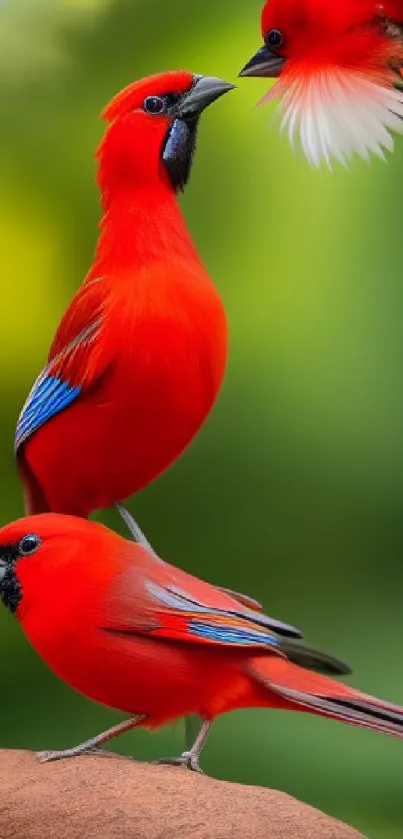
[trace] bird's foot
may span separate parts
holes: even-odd
[[[37,753],[36,757],[39,762],[43,763],[75,757],[85,754],[89,755],[106,756],[104,757],[117,756],[112,752],[103,750],[99,747],[117,736],[134,728],[145,717],[142,715],[135,715],[135,716],[118,724],[96,736],[87,740],[75,747],[59,751],[48,751]]]
[[[110,756],[114,753],[95,747],[78,746],[69,749],[57,751],[44,751],[36,753],[36,759],[41,763],[46,763],[84,755]]]
[[[199,761],[199,756],[191,751],[184,751],[179,757],[173,758],[163,758],[153,761],[153,765],[161,765],[182,766],[192,771],[203,774],[203,770],[200,768]]]

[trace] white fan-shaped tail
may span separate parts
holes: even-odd
[[[332,169],[332,159],[346,166],[355,153],[368,162],[372,154],[385,159],[384,151],[393,151],[394,146],[393,133],[403,134],[403,92],[364,77],[356,71],[337,68],[328,68],[290,80],[286,77],[279,79],[267,98],[280,99],[281,131],[287,131],[290,143],[294,151],[298,142],[309,163],[318,168],[323,160]]]

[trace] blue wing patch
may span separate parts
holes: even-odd
[[[41,426],[54,416],[63,410],[75,400],[82,389],[78,386],[71,386],[56,376],[47,375],[45,370],[37,380],[28,397],[19,418],[15,435],[15,452],[23,441]]]
[[[229,609],[224,610],[206,606],[200,602],[194,600],[185,592],[175,586],[163,587],[152,581],[145,580],[145,584],[148,591],[152,596],[167,607],[176,611],[204,613],[222,617],[231,616],[237,617],[243,620],[250,621],[253,626],[259,625],[278,634],[298,638],[302,637],[301,632],[297,629],[258,612],[242,606],[239,610]],[[268,637],[262,633],[266,639]]]
[[[194,620],[190,620],[188,626],[190,632],[198,637],[208,640],[226,644],[230,644],[244,646],[260,646],[279,647],[279,640],[274,637],[266,633],[239,627],[221,625],[216,625],[198,622]]]

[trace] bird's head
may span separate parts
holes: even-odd
[[[100,185],[103,192],[128,184],[144,186],[162,181],[170,186],[175,192],[183,190],[189,179],[195,149],[198,124],[202,112],[219,97],[231,90],[234,86],[217,78],[192,74],[186,71],[172,71],[153,76],[133,83],[117,94],[103,112],[102,117],[110,123],[97,154],[100,162]]]
[[[287,129],[292,146],[297,138],[310,164],[319,165],[324,158],[330,167],[333,157],[345,165],[355,152],[368,160],[371,153],[383,156],[383,148],[393,149],[392,131],[403,132],[403,94],[393,86],[397,79],[397,69],[403,61],[403,41],[388,16],[396,4],[393,0],[382,3],[375,0],[338,0],[334,3],[327,0],[267,0],[262,12],[261,25],[264,44],[241,71],[240,76],[278,78],[277,82],[261,101],[280,100],[282,130]]]
[[[91,585],[91,575],[95,565],[101,578],[106,572],[102,569],[101,546],[117,542],[121,538],[100,524],[71,516],[46,513],[22,518],[0,529],[0,598],[5,606],[20,619],[24,620],[31,607],[39,602],[54,602],[55,608],[59,608],[65,594],[69,598],[84,587]]]

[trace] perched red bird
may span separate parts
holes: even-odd
[[[403,133],[403,93],[399,86],[403,61],[403,0],[336,0],[267,0],[262,12],[261,25],[264,45],[241,71],[240,76],[280,77],[260,104],[276,98],[280,101],[281,129],[287,131],[293,148],[298,140],[308,161],[317,167],[324,158],[330,168],[333,158],[346,166],[355,152],[368,161],[371,153],[384,158],[384,149],[393,150],[393,132]]]
[[[223,378],[227,354],[227,324],[222,302],[192,242],[176,197],[188,182],[194,153],[199,117],[204,109],[234,86],[220,80],[179,71],[164,73],[132,84],[117,95],[102,114],[109,125],[97,154],[103,215],[94,263],[63,317],[51,347],[47,365],[37,379],[20,415],[15,438],[16,458],[25,490],[27,512],[34,513],[49,511],[86,516],[92,511],[123,500],[153,480],[175,460],[194,437],[213,405]]]
[[[75,748],[62,752],[43,753],[42,760],[73,756],[97,747],[117,734],[137,726],[151,729],[195,712],[205,721],[192,749],[173,761],[197,770],[200,752],[215,716],[244,706],[306,711],[403,738],[403,708],[378,699],[300,666],[305,663],[314,670],[322,667],[330,672],[343,672],[343,665],[292,640],[299,632],[244,605],[245,598],[236,598],[166,563],[146,548],[120,537],[100,524],[74,517],[52,514],[44,514],[17,521],[0,529],[0,593],[4,604],[16,615],[34,648],[61,679],[90,698],[131,715],[130,719]]]

